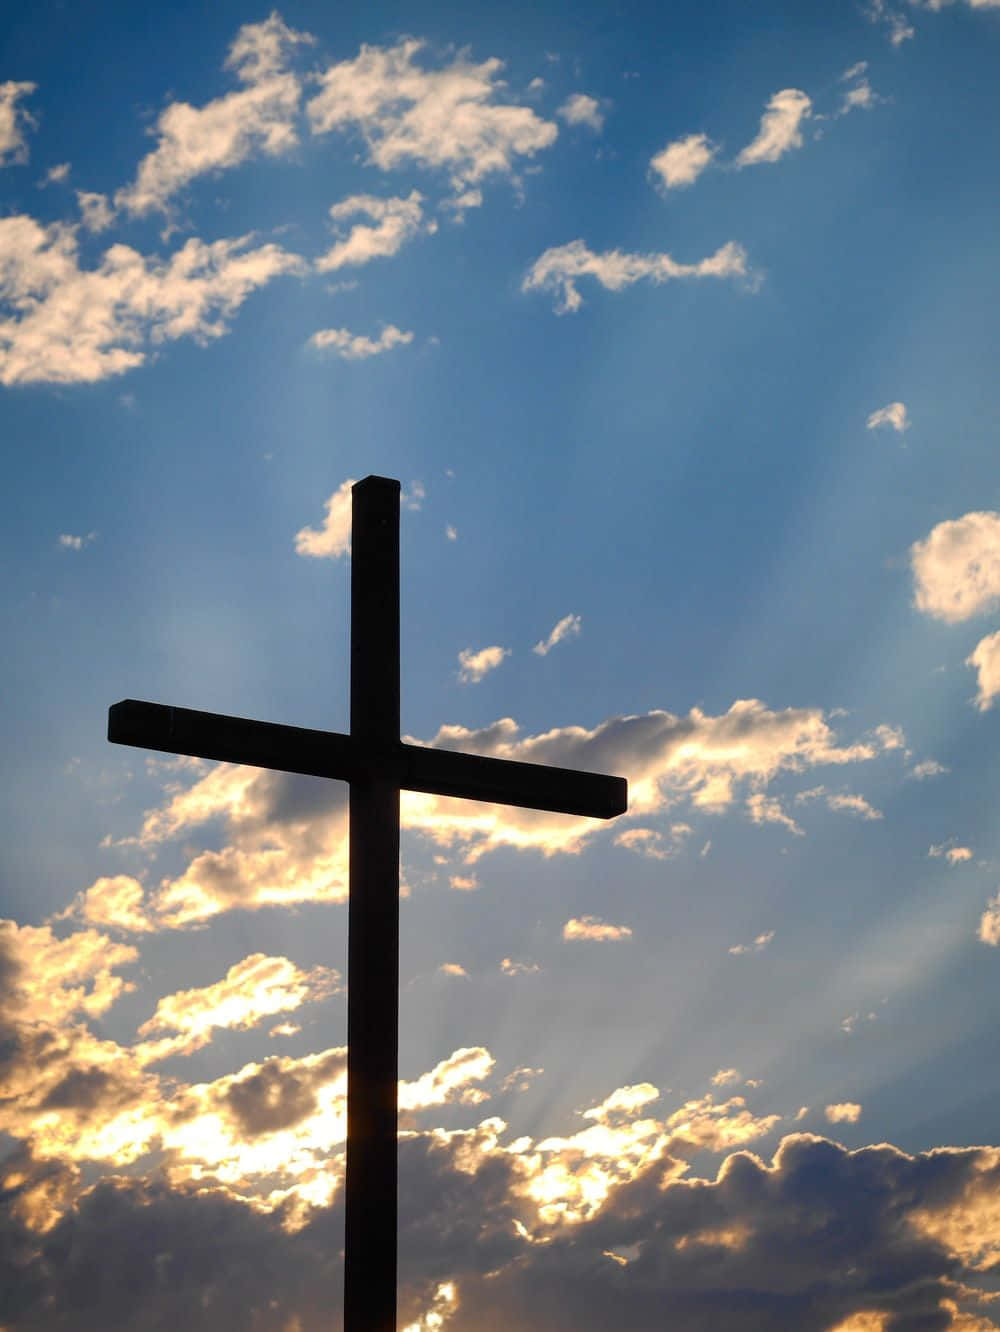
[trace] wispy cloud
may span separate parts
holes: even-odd
[[[565,616],[557,622],[545,639],[538,641],[531,650],[537,655],[544,656],[558,643],[569,637],[579,635],[582,625],[582,617],[572,613]]]
[[[461,650],[458,656],[460,668],[458,677],[461,683],[478,683],[488,673],[499,667],[504,659],[510,655],[510,650],[498,645],[493,645],[477,650],[469,648]]]
[[[380,198],[372,195],[354,195],[331,207],[328,213],[335,223],[360,215],[369,217],[375,225],[356,223],[345,238],[336,242],[330,250],[316,261],[318,271],[334,271],[346,266],[364,265],[374,259],[395,255],[405,243],[419,232],[422,219],[422,195],[414,189],[407,197]]]
[[[83,535],[76,535],[68,533],[61,533],[58,538],[58,545],[61,549],[79,551],[94,541],[98,535],[96,531],[92,531]]]
[[[812,101],[802,90],[789,88],[775,93],[770,99],[762,117],[758,134],[737,156],[735,164],[739,167],[777,161],[790,151],[803,145],[802,122],[811,115]]]
[[[595,915],[586,915],[579,918],[571,918],[563,925],[562,938],[572,941],[579,940],[597,942],[621,941],[632,937],[632,928],[622,925],[614,925]]]
[[[373,339],[365,335],[356,334],[345,328],[334,328],[319,330],[310,337],[309,345],[320,351],[331,351],[344,360],[360,360],[379,355],[396,347],[410,344],[414,337],[413,331],[405,331],[390,323],[384,326],[378,337]]]
[[[867,419],[866,425],[869,430],[889,426],[898,433],[903,433],[909,428],[910,422],[905,404],[899,401],[889,403],[883,407],[872,412]]]
[[[235,36],[224,66],[233,72],[244,87],[198,107],[182,102],[170,102],[156,122],[157,147],[141,161],[134,183],[116,192],[116,203],[136,216],[166,210],[171,198],[198,176],[235,167],[255,154],[278,156],[291,150],[297,144],[296,120],[300,97],[300,79],[286,68],[294,46],[313,42],[311,35],[288,28],[275,11],[263,22],[243,25]]]
[[[694,183],[716,156],[718,149],[704,133],[695,133],[669,143],[650,160],[650,169],[663,187],[667,189],[686,187]]]
[[[775,930],[760,933],[750,944],[739,944],[729,947],[728,951],[730,955],[737,956],[763,952],[772,941],[775,936]]]
[[[556,313],[576,312],[583,303],[576,284],[582,277],[591,277],[607,290],[618,292],[642,279],[658,285],[674,279],[742,277],[747,275],[747,259],[744,248],[731,241],[704,259],[690,264],[680,263],[665,253],[639,254],[615,250],[598,253],[592,252],[581,238],[563,245],[548,249],[534,262],[523,281],[521,290],[547,290],[556,293]]]
[[[0,84],[0,167],[13,163],[22,164],[28,160],[28,148],[24,130],[34,126],[35,120],[19,102],[37,90],[35,83],[24,81],[7,81]]]

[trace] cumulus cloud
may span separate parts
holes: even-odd
[[[604,123],[604,115],[598,100],[586,94],[576,93],[568,97],[556,112],[569,125],[585,125],[597,132],[602,130]]]
[[[332,206],[329,211],[330,218],[337,223],[359,215],[370,218],[374,225],[355,223],[346,237],[336,242],[330,250],[316,261],[318,271],[333,271],[346,266],[362,265],[376,258],[394,256],[407,241],[419,232],[422,219],[422,195],[414,189],[407,197],[380,198],[372,195],[354,195]]]
[[[802,146],[802,122],[811,115],[811,99],[799,89],[789,88],[775,93],[770,99],[762,116],[758,134],[737,156],[736,165],[740,167],[767,162],[775,162],[791,150]]]
[[[582,940],[596,942],[620,941],[632,937],[632,931],[630,927],[612,924],[595,915],[586,915],[580,918],[571,918],[563,926],[562,937],[566,940]]]
[[[926,614],[949,623],[958,623],[993,608],[1000,597],[1000,514],[992,511],[972,511],[957,519],[944,521],[935,526],[927,537],[914,543],[909,552],[915,587],[914,601],[917,608]]]
[[[97,382],[144,364],[151,348],[188,336],[203,344],[228,332],[228,321],[252,292],[281,274],[304,272],[303,260],[273,243],[251,248],[251,236],[208,243],[192,238],[166,260],[144,256],[125,244],[111,245],[95,269],[80,268],[75,228],[59,224],[46,227],[24,214],[0,219],[0,384]]]
[[[510,655],[511,650],[498,645],[491,645],[478,650],[468,648],[460,651],[458,657],[460,667],[458,675],[459,681],[466,684],[480,682],[486,674],[500,666],[503,660]]]
[[[143,933],[155,928],[145,909],[145,892],[142,884],[131,875],[100,876],[89,888],[80,893],[64,915],[68,917],[75,916],[98,928],[112,928],[133,933]]]
[[[532,109],[503,99],[502,62],[493,58],[476,65],[461,54],[436,69],[428,69],[414,59],[426,49],[423,42],[409,38],[392,47],[363,45],[355,58],[334,64],[318,77],[319,90],[306,104],[313,133],[358,132],[366,145],[368,163],[387,171],[412,165],[447,171],[458,193],[492,175],[512,175],[521,159],[529,159],[556,141],[557,126],[540,118]]]
[[[965,663],[977,670],[978,693],[975,701],[978,708],[984,711],[992,707],[994,698],[1000,693],[1000,630],[981,639]]]
[[[922,780],[947,773],[949,769],[935,759],[928,759],[915,763],[907,775],[912,778]]]
[[[34,126],[35,122],[32,116],[19,104],[21,100],[34,92],[36,88],[35,83],[24,81],[7,81],[0,84],[0,167],[14,163],[20,164],[28,161],[28,149],[24,131]]]
[[[71,170],[71,165],[68,161],[51,166],[46,172],[39,184],[40,188],[53,184],[64,183],[69,177]]]
[[[657,285],[676,279],[713,277],[718,278],[747,276],[747,260],[744,248],[733,242],[728,242],[711,255],[694,263],[679,263],[666,253],[639,254],[616,250],[597,253],[591,251],[581,238],[567,244],[547,249],[532,265],[522,283],[522,291],[547,290],[555,293],[557,314],[575,312],[582,306],[582,299],[576,284],[582,277],[591,277],[607,290],[617,292],[641,280],[648,280]]]
[[[826,1119],[831,1123],[857,1123],[860,1118],[862,1109],[861,1104],[848,1102],[830,1104],[826,1106],[824,1112]]]
[[[665,189],[686,187],[694,183],[716,155],[717,148],[704,133],[695,133],[669,143],[650,160],[650,168]]]
[[[331,350],[343,360],[360,360],[381,354],[397,346],[407,345],[413,341],[414,335],[412,331],[404,331],[392,324],[386,324],[376,339],[372,339],[365,335],[356,334],[345,328],[320,329],[309,338],[309,345],[320,351]]]
[[[545,639],[541,640],[533,646],[532,651],[538,655],[545,656],[558,643],[569,637],[579,635],[582,625],[582,618],[576,614],[568,614],[558,621]]]
[[[872,412],[867,419],[867,427],[869,430],[889,426],[898,433],[902,433],[909,428],[910,422],[905,404],[899,401],[889,403],[883,407]]]
[[[287,60],[296,45],[313,42],[312,36],[289,29],[275,12],[266,21],[241,26],[224,63],[244,87],[196,108],[185,102],[171,102],[158,117],[155,130],[158,146],[141,161],[134,183],[118,191],[114,202],[136,216],[166,210],[171,198],[198,176],[234,167],[258,153],[273,157],[288,153],[298,142],[295,123],[300,99],[300,80],[287,69]]]
[[[295,536],[295,549],[298,554],[317,558],[336,558],[350,552],[352,513],[352,489],[356,479],[348,478],[331,495],[325,503],[326,514],[321,528],[303,527]]]

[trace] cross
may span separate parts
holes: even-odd
[[[350,735],[324,732],[132,700],[121,701],[109,709],[108,738],[114,743],[335,779],[349,783],[348,1036],[344,1307],[344,1332],[394,1332],[396,1324],[399,873],[399,794],[401,789],[607,819],[627,810],[627,784],[624,778],[405,744],[400,740],[399,522],[400,482],[371,475],[352,487]]]

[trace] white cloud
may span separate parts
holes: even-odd
[[[0,361],[0,382],[7,385],[40,382],[67,383],[96,382],[139,366],[146,360],[149,347],[188,336],[203,344],[228,332],[228,320],[254,290],[278,275],[304,272],[303,260],[272,243],[250,249],[251,236],[208,243],[192,238],[166,260],[145,256],[123,244],[112,245],[94,270],[79,267],[76,228],[59,224],[46,227],[24,214],[0,219],[0,316]]]
[[[1000,514],[992,511],[973,511],[960,518],[939,523],[924,540],[915,542],[909,550],[915,585],[915,605],[920,611],[949,623],[958,623],[993,608],[1000,597]]]
[[[326,514],[321,529],[304,527],[295,536],[295,550],[300,555],[320,558],[336,558],[350,552],[352,513],[352,488],[355,483],[354,478],[347,478],[325,503]]]
[[[241,26],[230,48],[224,67],[233,71],[244,87],[198,107],[182,102],[169,103],[156,122],[157,147],[141,161],[134,184],[117,191],[115,202],[135,215],[166,209],[171,197],[199,175],[236,166],[258,152],[272,157],[286,153],[298,143],[295,125],[300,96],[300,80],[286,69],[288,56],[297,44],[313,42],[312,36],[291,30],[274,11],[264,22]]]
[[[413,341],[414,335],[412,331],[404,331],[392,324],[386,324],[376,339],[372,339],[365,335],[355,334],[345,328],[320,329],[309,338],[309,345],[320,351],[331,350],[342,359],[349,360],[366,359],[383,353],[397,346],[407,345]]]
[[[306,103],[313,133],[357,130],[365,141],[369,163],[387,171],[411,164],[448,171],[458,192],[492,174],[511,175],[519,158],[529,158],[556,141],[557,125],[543,120],[530,108],[498,100],[505,86],[500,78],[502,62],[493,58],[476,65],[461,55],[439,69],[429,70],[413,62],[425,44],[409,38],[391,48],[363,45],[357,57],[331,66],[319,77],[320,91]]]
[[[534,262],[522,283],[522,290],[550,290],[556,294],[556,312],[560,314],[577,311],[583,303],[575,282],[584,277],[592,277],[607,290],[618,292],[644,278],[658,285],[673,279],[712,277],[720,278],[747,276],[746,252],[735,242],[728,242],[711,255],[692,264],[679,263],[666,253],[638,254],[616,250],[596,253],[589,250],[581,238],[564,245],[548,249]]]
[[[461,650],[458,657],[460,668],[458,677],[461,683],[478,683],[489,672],[497,668],[512,651],[497,645],[492,645],[476,651],[470,648]]]
[[[632,936],[632,928],[625,926],[612,924],[595,915],[586,915],[580,918],[570,918],[563,927],[562,936],[565,940],[580,940],[602,942],[625,940]]]
[[[775,162],[788,152],[803,145],[801,124],[811,113],[812,102],[805,93],[797,89],[791,88],[781,90],[772,96],[762,117],[758,134],[737,156],[736,165],[740,167],[767,162]]]
[[[92,531],[84,535],[77,535],[66,533],[59,534],[58,544],[61,549],[79,551],[94,541],[97,536],[97,531]]]
[[[859,1103],[844,1102],[831,1104],[826,1106],[824,1112],[826,1119],[831,1123],[857,1123],[861,1115],[862,1107]]]
[[[32,116],[18,105],[19,101],[35,91],[36,85],[31,82],[6,81],[0,84],[0,166],[25,163],[28,159],[28,149],[24,134],[25,129],[34,126],[35,122]]]
[[[558,643],[571,636],[578,636],[582,626],[582,620],[579,615],[570,613],[559,620],[546,638],[533,645],[532,651],[537,655],[544,656]]]
[[[928,856],[932,858],[945,858],[951,867],[964,862],[971,861],[973,854],[971,848],[950,843],[943,843],[930,846],[928,850]]]
[[[650,168],[659,178],[665,189],[677,188],[692,185],[717,154],[717,148],[704,133],[695,133],[669,143],[650,160]]]
[[[990,945],[1000,947],[1000,892],[989,900],[980,920],[978,931],[978,938],[983,942]]]
[[[116,213],[105,194],[78,190],[76,196],[83,226],[89,231],[96,234],[109,228],[115,219]]]
[[[603,129],[604,117],[599,100],[582,93],[574,93],[558,109],[556,114],[571,125],[586,125],[598,133]]]
[[[912,767],[907,775],[912,778],[920,780],[935,776],[941,775],[949,771],[948,767],[933,759],[927,759],[917,763]]]
[[[457,540],[458,536],[457,530],[453,525],[449,524],[445,526],[445,534],[448,541],[453,542]]]
[[[978,691],[975,703],[982,712],[992,707],[993,701],[1000,692],[1000,631],[996,631],[981,640],[966,660],[966,664],[975,668],[977,672]]]
[[[871,413],[867,419],[867,429],[874,429],[889,426],[898,433],[902,433],[909,428],[910,422],[905,404],[896,400]]]
[[[775,936],[775,931],[771,930],[758,935],[751,944],[740,944],[729,947],[728,951],[730,955],[739,956],[755,953],[759,953],[766,949]]]
[[[755,791],[746,798],[746,806],[751,819],[756,824],[773,823],[783,826],[790,832],[796,835],[804,835],[800,826],[783,809],[778,799]]]
[[[840,812],[849,813],[868,821],[875,821],[884,818],[882,812],[875,808],[862,796],[858,794],[844,793],[846,794],[829,794],[826,798],[828,806],[833,810]]]
[[[330,217],[336,222],[359,215],[367,216],[374,222],[374,226],[356,222],[346,238],[338,241],[328,252],[316,261],[318,271],[333,271],[345,266],[366,264],[375,258],[392,256],[419,231],[422,218],[422,195],[414,189],[407,197],[380,198],[372,195],[352,196],[329,208]]]
[[[71,165],[68,161],[51,166],[46,172],[40,184],[41,187],[56,183],[63,183],[68,179],[71,169]]]
[[[880,22],[886,25],[889,31],[889,40],[893,46],[898,46],[915,35],[915,30],[905,17],[902,12],[891,7],[887,0],[869,0],[867,11],[868,16],[872,22]]]

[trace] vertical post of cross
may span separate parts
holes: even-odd
[[[399,786],[390,776],[357,776],[350,785],[348,996],[348,1091],[345,1202],[344,1332],[396,1332],[397,1176]],[[371,757],[397,746],[400,738],[399,481],[372,476],[354,485],[352,492],[351,608],[351,737]]]

